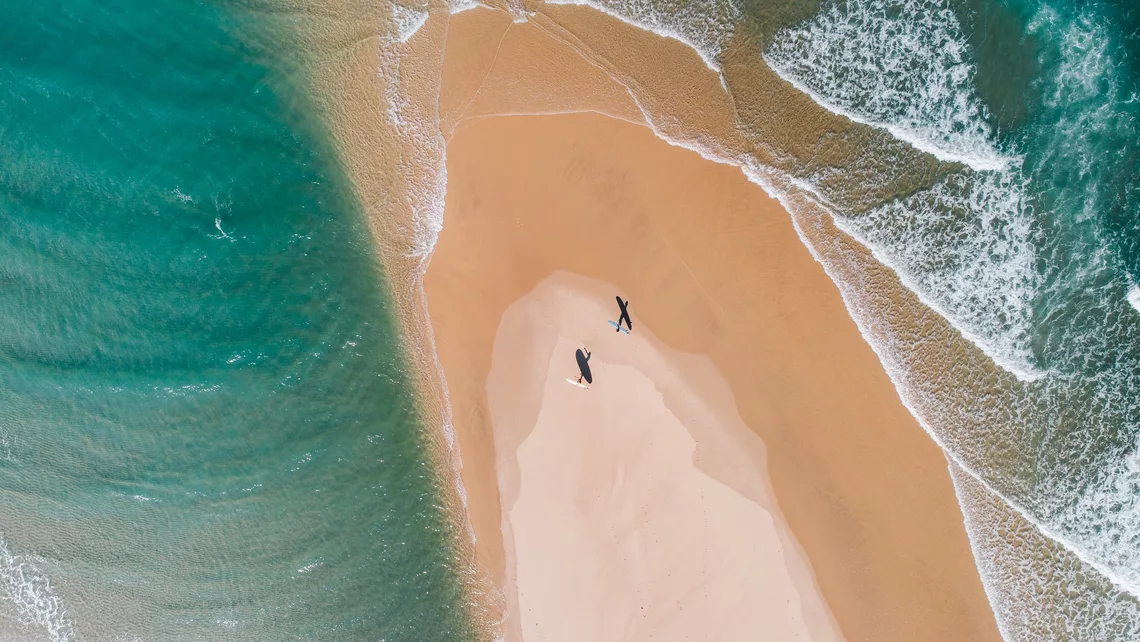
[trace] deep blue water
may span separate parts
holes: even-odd
[[[4,2],[0,5],[0,273],[0,639],[111,640],[432,640],[469,639],[446,523],[438,505],[378,264],[364,222],[319,121],[307,106],[287,46],[267,52],[250,43],[272,41],[240,7],[217,3],[153,1]]]

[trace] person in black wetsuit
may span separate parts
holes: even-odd
[[[579,385],[584,378],[588,384],[592,382],[592,374],[588,364],[591,354],[588,350],[584,352],[582,349],[577,349],[575,355],[576,361],[580,371],[580,376],[578,380]]]
[[[621,297],[617,295],[616,299],[620,309],[620,315],[617,324],[617,329],[614,331],[620,331],[622,321],[624,321],[631,332],[632,328],[632,323],[629,316],[628,309],[629,301],[623,301]]]

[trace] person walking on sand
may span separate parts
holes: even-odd
[[[580,371],[580,375],[577,381],[579,385],[584,378],[587,384],[592,383],[592,374],[588,362],[592,354],[587,349],[584,353],[582,349],[577,349],[575,355],[576,361]]]
[[[628,328],[627,333],[632,330],[632,324],[628,310],[629,301],[623,301],[620,296],[615,296],[620,310],[620,315],[616,325],[616,331],[622,331],[621,325],[624,320]]]

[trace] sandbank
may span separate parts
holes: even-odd
[[[787,214],[735,168],[714,164],[687,150],[668,145],[644,127],[594,113],[486,118],[458,125],[449,145],[446,223],[425,278],[430,314],[451,400],[479,561],[500,586],[508,587],[508,560],[500,528],[512,507],[501,494],[496,448],[497,430],[485,393],[498,329],[507,309],[558,270],[609,282],[631,300],[636,320],[672,349],[708,356],[730,387],[740,418],[765,443],[773,493],[827,605],[846,640],[1000,640],[973,560],[943,456],[904,408],[884,371],[848,316],[836,289],[797,238]],[[507,587],[507,633],[521,631],[521,616]],[[547,370],[551,362],[538,358],[534,367]]]
[[[507,634],[521,636],[517,558],[527,545],[560,545],[545,533],[523,536],[509,522],[520,501],[501,498],[497,440],[507,433],[487,396],[499,329],[508,310],[558,271],[607,283],[631,299],[635,323],[655,336],[661,351],[704,356],[717,375],[688,381],[686,399],[699,399],[725,417],[729,405],[756,440],[747,460],[708,466],[716,440],[731,438],[733,421],[686,422],[683,411],[664,405],[691,438],[696,472],[671,459],[680,477],[706,476],[766,511],[778,533],[781,514],[788,527],[784,563],[813,636],[831,613],[846,640],[1000,640],[976,570],[942,454],[906,412],[878,362],[848,317],[837,291],[797,238],[786,212],[739,172],[663,142],[644,126],[648,112],[659,134],[681,136],[697,131],[725,157],[764,153],[736,135],[734,113],[718,79],[684,44],[643,31],[584,7],[504,2],[533,11],[523,23],[504,12],[477,8],[451,16],[437,5],[417,32],[399,44],[380,36],[388,26],[374,4],[357,0],[322,0],[306,19],[314,87],[377,241],[405,335],[431,439],[438,441],[447,505],[464,509],[475,538],[471,553],[485,581],[471,580],[472,592],[488,586],[495,595],[472,595],[472,612],[492,620],[505,610]],[[792,148],[842,125],[793,90],[769,78],[749,114],[779,113],[758,130]],[[426,275],[422,275],[423,205],[440,178],[431,167],[442,158],[441,142],[447,144],[446,221]],[[748,41],[724,62],[734,73],[761,74],[766,70]],[[401,92],[404,132],[386,117],[395,91]],[[542,408],[545,388],[507,408]],[[534,359],[533,381],[550,379],[551,360]],[[442,435],[453,424],[463,466]],[[774,501],[767,503],[755,482],[767,476]],[[702,382],[726,381],[731,402]],[[515,558],[509,574],[504,519]],[[813,614],[812,584],[825,600]],[[530,434],[546,435],[536,415]],[[797,572],[797,544],[807,560]],[[450,484],[454,471],[461,476],[462,490]],[[788,111],[804,115],[789,128]],[[687,438],[671,423],[678,445]]]

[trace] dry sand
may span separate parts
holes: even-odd
[[[596,114],[489,118],[460,124],[449,145],[446,224],[425,279],[432,322],[451,397],[480,561],[504,587],[510,571],[500,529],[502,516],[517,507],[498,495],[496,436],[485,390],[497,331],[507,309],[555,271],[568,271],[611,283],[630,300],[635,322],[674,349],[708,356],[731,388],[739,416],[767,447],[769,471],[778,506],[803,549],[828,607],[848,640],[1000,640],[976,570],[942,454],[902,406],[876,358],[847,315],[837,291],[797,238],[786,213],[734,168],[712,163],[660,140],[644,127]],[[507,621],[507,632],[521,631],[520,603]],[[540,357],[533,366],[547,371],[551,361]],[[551,571],[544,580],[556,584],[563,579]]]
[[[499,326],[486,390],[494,431],[507,567],[506,588],[517,629],[511,632],[527,640],[749,640],[841,640],[793,540],[780,520],[768,485],[763,445],[737,415],[730,389],[707,358],[682,354],[662,346],[645,327],[627,337],[604,323],[615,309],[613,286],[560,272],[507,309]],[[591,351],[592,384],[587,391],[566,382],[577,373],[573,351],[584,345]]]

